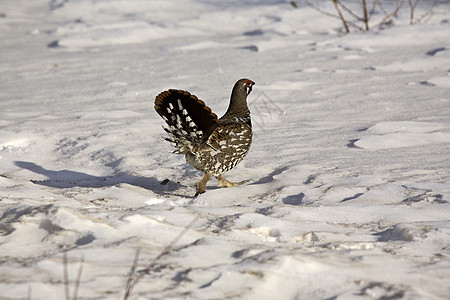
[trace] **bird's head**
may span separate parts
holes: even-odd
[[[244,78],[242,79],[241,79],[235,84],[235,88],[237,87],[240,91],[245,93],[246,96],[248,96],[252,90],[252,86],[256,83],[251,80]]]

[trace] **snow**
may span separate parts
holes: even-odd
[[[136,250],[141,249],[137,270],[139,275],[171,242],[176,241],[135,287],[129,299],[223,299],[447,299],[450,294],[450,184],[449,1],[439,1],[429,22],[409,25],[408,10],[402,11],[395,25],[385,30],[339,35],[340,22],[320,14],[300,3],[296,10],[286,1],[160,1],[81,0],[0,2],[0,299],[64,299],[63,257],[66,252],[71,295],[74,289],[81,259],[83,266],[78,294],[79,299],[122,299]],[[257,82],[249,99],[255,139],[247,157],[225,177],[233,182],[248,181],[245,185],[221,190],[214,179],[209,182],[206,193],[194,198],[195,184],[203,175],[191,167],[161,138],[163,121],[152,108],[155,95],[169,88],[186,89],[200,98],[219,116],[225,112],[233,82],[245,76]],[[195,223],[178,240],[174,240],[193,219]]]
[[[366,130],[373,135],[366,135],[356,142],[355,145],[363,148],[375,150],[394,148],[409,147],[420,145],[444,143],[450,143],[450,128],[445,128],[445,124],[426,122],[400,121],[391,121],[387,122],[380,122]]]

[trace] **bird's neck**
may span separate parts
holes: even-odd
[[[222,118],[221,119],[226,118],[224,119],[241,118],[250,117],[250,112],[247,105],[245,97],[239,96],[232,96],[230,100],[230,103],[228,108],[226,112]]]

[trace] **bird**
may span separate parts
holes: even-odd
[[[204,172],[202,179],[196,184],[196,196],[205,192],[207,183],[213,175],[217,180],[220,187],[235,187],[245,182],[231,182],[224,178],[223,174],[232,169],[242,161],[249,151],[252,141],[252,126],[250,112],[247,103],[247,98],[256,82],[246,78],[237,81],[233,87],[228,108],[224,115],[220,118],[200,99],[187,91],[175,89],[170,89],[162,92],[156,96],[154,104],[155,109],[169,127],[163,127],[169,136],[164,139],[177,149],[173,153],[185,155],[186,162],[198,170]]]

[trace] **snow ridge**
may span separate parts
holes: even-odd
[[[0,79],[0,294],[2,299],[64,299],[63,260],[66,253],[69,284],[73,292],[80,260],[84,260],[78,299],[122,299],[137,248],[141,253],[135,270],[139,275],[195,218],[195,222],[157,262],[135,287],[129,299],[448,299],[450,270],[450,130],[448,1],[440,1],[428,23],[411,26],[397,22],[387,30],[338,36],[339,22],[301,5],[296,9],[286,1],[156,1],[82,0],[30,1],[0,1]],[[257,82],[248,100],[254,132],[253,146],[245,160],[226,176],[230,181],[249,181],[241,186],[222,190],[211,181],[205,194],[192,198],[200,176],[161,139],[163,122],[152,107],[155,95],[170,88],[192,91],[220,115],[226,110],[231,86],[238,78],[247,76]]]

